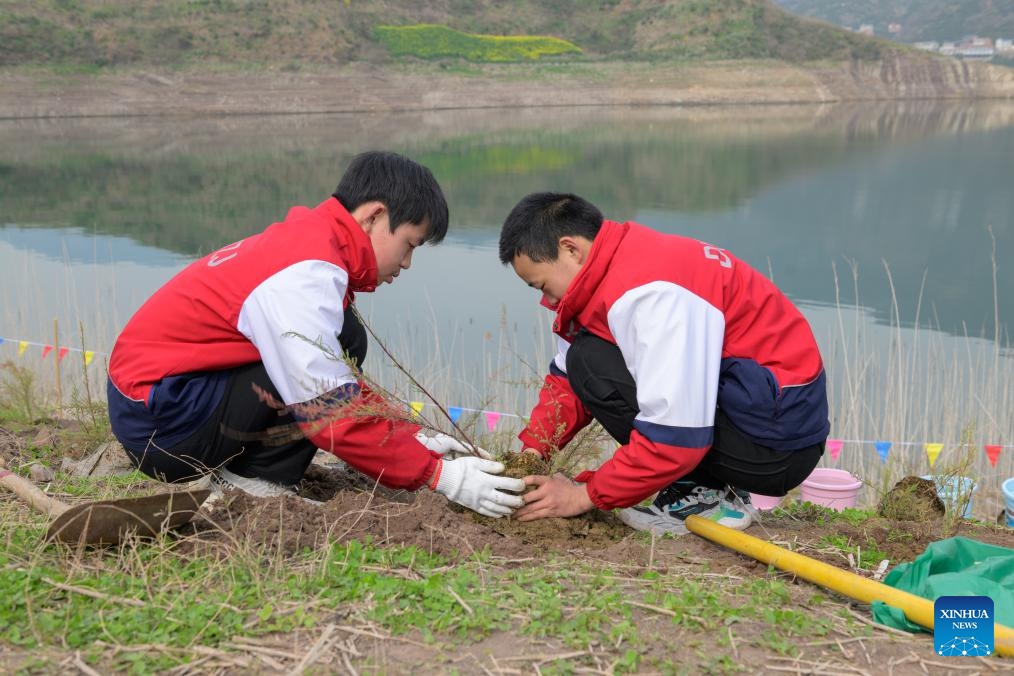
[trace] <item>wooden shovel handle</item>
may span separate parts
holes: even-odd
[[[51,517],[58,516],[67,510],[69,506],[49,496],[41,490],[33,483],[11,472],[0,462],[0,484],[12,491],[39,511]]]

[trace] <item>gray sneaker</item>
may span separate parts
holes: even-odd
[[[294,486],[287,486],[258,478],[243,477],[223,468],[217,468],[210,474],[210,487],[213,493],[220,493],[227,490],[237,490],[255,497],[276,497],[286,495],[296,496],[296,490]]]
[[[678,481],[661,491],[649,507],[635,507],[619,510],[618,515],[622,522],[635,529],[660,535],[669,534],[675,536],[689,533],[684,520],[691,515],[695,515],[737,530],[744,530],[752,524],[752,518],[747,511],[737,509],[737,505],[726,499],[727,490],[721,489],[713,489],[688,481]]]

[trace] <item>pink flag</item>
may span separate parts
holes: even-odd
[[[832,460],[837,460],[840,454],[843,445],[843,441],[839,439],[831,439],[829,438],[826,443],[826,447],[830,453]]]
[[[991,464],[991,466],[996,467],[997,461],[1000,455],[1002,449],[1001,445],[986,444],[984,447],[988,458]]]
[[[499,412],[485,411],[485,416],[487,427],[490,432],[494,430],[501,415]]]
[[[58,361],[62,361],[62,359],[66,356],[69,351],[69,348],[65,347],[60,347],[58,351]]]
[[[42,351],[41,355],[43,359],[47,357],[50,352],[54,349],[52,345],[44,345],[42,349]]]

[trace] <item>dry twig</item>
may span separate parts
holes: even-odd
[[[327,648],[332,641],[332,637],[337,627],[332,623],[326,626],[321,634],[296,666],[288,672],[292,675],[301,675],[309,665],[313,664]]]

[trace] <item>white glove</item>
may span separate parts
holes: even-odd
[[[475,447],[474,453],[469,446],[450,436],[442,433],[437,433],[433,436],[427,436],[420,430],[415,436],[420,443],[429,450],[439,453],[442,456],[446,455],[451,458],[462,456],[471,456],[476,455],[481,458],[488,460],[492,460],[492,455],[485,450],[479,447]]]
[[[520,495],[512,495],[501,491],[514,491],[519,493],[525,491],[525,485],[522,479],[494,476],[504,471],[504,464],[497,462],[469,456],[455,459],[441,460],[437,470],[440,474],[434,490],[451,500],[485,516],[496,518],[512,514],[514,510],[524,504]]]

